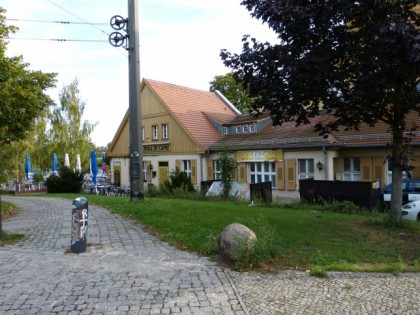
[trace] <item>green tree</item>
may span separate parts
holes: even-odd
[[[77,154],[81,155],[82,165],[89,166],[90,152],[94,146],[90,140],[90,135],[93,131],[96,124],[83,119],[85,104],[80,97],[80,92],[78,88],[78,80],[76,79],[68,85],[63,87],[59,96],[60,100],[60,104],[55,107],[51,113],[50,122],[51,126],[48,133],[50,144],[49,148],[51,157],[54,151],[63,161],[65,153],[69,154],[71,167],[74,168],[76,162]]]
[[[324,123],[319,123],[314,127],[322,136],[340,128],[357,130],[363,123],[373,126],[380,120],[388,124],[393,136],[392,161],[392,174],[393,192],[391,202],[391,217],[395,223],[400,221],[402,198],[401,187],[404,164],[404,136],[411,126],[407,126],[405,118],[411,111],[420,112],[420,93],[419,89],[420,73],[419,15],[420,7],[417,0],[328,1],[322,0],[272,1],[243,0],[241,4],[245,6],[255,18],[260,19],[278,34],[278,44],[263,43],[244,35],[242,53],[238,55],[222,50],[221,57],[225,65],[231,68],[236,75],[242,78],[254,100],[252,107],[255,112],[270,111],[275,126],[288,121],[295,121],[297,125],[310,123],[310,119],[319,114],[322,108],[333,118]]]
[[[242,84],[242,80],[233,73],[232,72],[224,75],[215,76],[213,80],[210,83],[210,91],[214,91],[217,90],[221,92],[241,113],[245,113],[249,112],[252,99],[249,95],[247,91]]]
[[[44,92],[55,85],[55,78],[56,74],[50,73],[43,73],[40,71],[33,71],[28,69],[29,64],[23,62],[23,56],[9,57],[6,56],[7,43],[4,39],[10,36],[8,35],[17,31],[17,27],[5,25],[5,10],[0,7],[0,151],[3,153],[10,149],[7,145],[25,138],[28,132],[34,129],[34,123],[35,119],[48,109],[53,102]],[[8,168],[1,164],[0,174],[3,180],[7,178]],[[2,233],[1,216],[0,210],[0,237]],[[8,161],[13,159],[9,156]]]
[[[232,157],[229,151],[224,145],[216,161],[218,168],[220,171],[220,179],[222,183],[223,187],[223,198],[228,199],[231,186],[231,182],[235,172],[237,171],[238,163],[234,157]]]
[[[20,142],[16,141],[9,144],[0,144],[0,157],[1,183],[7,183],[12,180],[22,178],[23,171],[24,167],[24,150],[26,149],[20,146]]]
[[[79,100],[77,85],[77,79],[69,85],[63,88],[60,94],[60,104],[50,108],[52,111],[44,111],[40,116],[35,119],[34,130],[26,132],[26,138],[3,146],[0,156],[8,157],[4,160],[0,160],[0,169],[5,170],[3,178],[7,181],[15,177],[19,182],[23,178],[24,157],[27,151],[30,155],[33,169],[40,170],[42,173],[51,169],[53,152],[57,154],[59,168],[64,167],[64,157],[67,152],[71,160],[71,167],[75,169],[77,154],[80,154],[82,166],[87,170],[90,162],[90,152],[94,146],[90,141],[89,136],[95,126],[86,121],[82,123],[82,117],[84,112],[85,104]]]
[[[38,118],[36,121],[35,131],[31,134],[30,139],[32,146],[29,150],[31,153],[32,160],[35,165],[43,172],[50,170],[52,166],[52,144],[49,137],[48,132],[48,127],[50,116],[50,112],[48,112],[43,116]]]
[[[9,57],[5,55],[7,44],[5,40],[10,34],[17,31],[16,27],[5,25],[5,10],[0,7],[0,109],[0,144],[8,143],[25,138],[28,132],[34,129],[35,119],[48,109],[53,102],[45,92],[49,88],[55,85],[55,73],[44,73],[40,71],[33,71],[28,69],[29,64],[23,62],[23,56]]]

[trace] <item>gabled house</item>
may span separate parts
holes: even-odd
[[[219,92],[208,92],[153,80],[145,79],[141,83],[142,131],[143,159],[143,170],[145,182],[159,186],[169,178],[170,172],[177,168],[188,173],[191,177],[193,184],[198,187],[203,179],[202,169],[210,146],[222,138],[222,133],[216,126],[230,121],[238,115],[239,111]],[[127,111],[115,135],[107,152],[107,156],[110,160],[111,174],[111,182],[125,186],[129,186],[129,116]]]
[[[221,127],[224,131],[224,137],[210,147],[208,159],[217,159],[217,153],[223,147],[228,147],[231,151],[236,153],[236,158],[239,163],[238,174],[238,181],[252,183],[271,181],[273,190],[276,196],[292,197],[299,198],[299,179],[362,181],[378,181],[382,187],[391,182],[392,172],[390,157],[392,148],[392,136],[389,131],[389,126],[383,123],[378,123],[374,128],[363,124],[360,129],[350,131],[340,130],[331,134],[327,137],[322,137],[314,131],[314,126],[319,122],[325,122],[334,118],[330,115],[324,113],[312,119],[310,124],[297,126],[292,122],[286,123],[281,126],[272,126],[270,115],[261,115],[256,119],[247,115],[240,115]],[[410,166],[415,168],[408,172],[403,175],[420,178],[420,131],[416,131],[416,126],[420,126],[420,116],[413,111],[407,118],[407,128],[415,130],[409,134],[409,144]]]
[[[239,113],[235,107],[218,92],[207,92],[147,79],[141,83],[143,166],[144,179],[147,183],[158,186],[168,179],[170,173],[177,168],[188,173],[194,185],[199,189],[201,181],[219,179],[220,173],[217,161],[220,151],[227,148],[239,163],[237,174],[233,180],[244,183],[272,182],[273,196],[299,198],[299,179],[367,181],[377,181],[383,186],[391,182],[391,164],[389,159],[392,148],[392,138],[387,125],[380,123],[373,128],[363,124],[359,130],[346,131],[340,130],[326,137],[322,137],[314,131],[315,123],[329,121],[333,117],[325,113],[312,119],[311,124],[298,126],[293,121],[273,128],[270,116],[266,113],[256,117]],[[112,182],[129,186],[129,153],[128,128],[129,118],[127,113],[117,131],[107,153],[111,165]],[[415,130],[410,135],[410,144],[411,166],[416,167],[407,176],[420,177],[420,131],[416,131],[416,126],[420,126],[420,117],[416,112],[407,116],[406,127]]]

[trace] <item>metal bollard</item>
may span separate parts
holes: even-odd
[[[77,197],[79,198],[74,199],[72,205],[72,212],[71,235],[71,251],[74,253],[81,253],[85,252],[87,244],[88,220],[88,202],[86,198],[82,197]]]

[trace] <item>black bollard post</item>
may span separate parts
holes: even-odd
[[[82,197],[77,197],[79,198],[74,199],[72,205],[72,213],[71,236],[71,251],[74,253],[81,253],[85,252],[87,244],[88,220],[88,202],[86,198]]]

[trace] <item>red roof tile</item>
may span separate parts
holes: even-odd
[[[212,144],[221,138],[221,132],[214,127],[206,116],[216,117],[225,121],[234,119],[236,115],[232,108],[213,92],[199,90],[153,80],[145,79],[144,82],[150,86],[166,105],[175,117],[198,143],[206,149]]]

